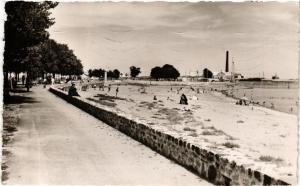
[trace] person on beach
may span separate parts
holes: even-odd
[[[119,87],[117,87],[116,90],[116,98],[117,96],[119,91]]]
[[[188,101],[186,96],[184,95],[186,94],[182,94],[180,100],[180,104],[188,105]]]
[[[111,86],[109,83],[108,88],[108,92],[110,92]]]
[[[68,95],[72,97],[72,96],[76,96],[80,97],[80,95],[79,95],[75,86],[75,83],[72,83],[71,87],[69,88]]]
[[[271,109],[274,109],[275,108],[274,103],[271,103]]]
[[[157,98],[155,94],[153,100],[157,100]]]

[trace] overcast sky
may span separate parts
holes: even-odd
[[[298,78],[298,53],[299,35],[298,6],[297,2],[283,3],[271,2],[267,3],[247,2],[239,3],[225,2],[206,2],[194,3],[182,2],[178,3],[162,2],[153,2],[149,3],[139,2],[132,3],[126,2],[119,3],[107,2],[99,2],[77,3],[60,3],[51,14],[57,22],[49,29],[50,37],[61,43],[66,43],[82,61],[85,69],[94,68],[118,69],[124,73],[128,72],[131,65],[141,67],[142,75],[149,75],[151,68],[167,64],[171,64],[177,68],[183,76],[197,70],[201,71],[206,67],[214,71],[220,71],[225,69],[225,52],[229,49],[230,59],[234,58],[235,70],[247,76],[257,76],[263,72],[267,78],[276,73],[282,78]]]

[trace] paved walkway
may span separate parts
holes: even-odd
[[[4,184],[59,184],[68,185],[72,184],[81,185],[87,184],[98,185],[212,185],[197,176],[146,147],[80,110],[57,97],[41,87],[34,87],[32,93],[27,94],[33,98],[34,103],[23,103],[21,106],[20,123],[13,142],[8,149],[12,154],[9,158],[8,165],[9,178]]]

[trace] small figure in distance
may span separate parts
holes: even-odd
[[[25,83],[25,75],[22,75],[22,85],[26,84]]]
[[[117,96],[119,91],[119,87],[117,87],[116,90],[116,98]]]
[[[157,98],[155,94],[153,100],[157,100]]]
[[[184,95],[186,94],[182,94],[180,98],[180,104],[188,105],[188,101],[186,96]]]
[[[110,92],[111,86],[109,83],[108,88],[108,92]]]
[[[275,109],[274,103],[272,101],[271,105],[271,109]]]
[[[75,83],[72,83],[71,87],[69,88],[68,95],[71,96],[76,96],[80,97],[80,95],[79,95],[75,86]]]

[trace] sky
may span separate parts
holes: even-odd
[[[65,2],[59,4],[52,12],[51,17],[55,18],[55,24],[49,29],[50,37],[60,43],[68,44],[69,48],[73,50],[76,56],[82,61],[85,71],[91,68],[104,68],[110,70],[118,69],[124,74],[129,72],[129,67],[133,65],[141,68],[141,75],[149,75],[152,67],[171,64],[183,75],[195,74],[197,70],[201,74],[203,69],[207,68],[214,72],[225,71],[225,52],[229,50],[230,62],[230,71],[232,67],[231,62],[235,61],[234,70],[241,73],[247,77],[262,76],[269,78],[276,73],[281,78],[298,78],[299,46],[299,31],[298,8],[297,2],[287,2],[283,3],[273,2],[243,2],[239,3],[227,2],[200,2],[196,3],[186,2],[92,2],[85,3],[81,2]]]

